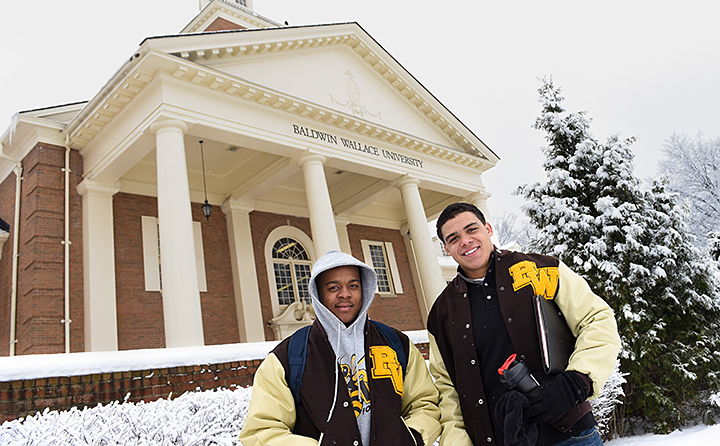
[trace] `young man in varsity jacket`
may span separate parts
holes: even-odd
[[[273,444],[293,446],[312,445],[382,446],[391,445],[411,446],[432,444],[440,434],[438,394],[421,353],[404,333],[385,326],[402,347],[402,352],[396,352],[375,323],[368,320],[367,312],[373,300],[377,282],[375,270],[351,256],[337,251],[330,251],[318,260],[312,270],[308,286],[316,316],[308,334],[306,361],[297,405],[290,387],[289,338],[280,343],[260,365],[254,379],[253,391],[245,423],[240,434],[240,440],[244,446]],[[404,355],[403,361],[398,360],[398,355]],[[404,372],[401,366],[403,362],[407,365]]]
[[[476,206],[468,203],[453,203],[443,211],[437,221],[437,234],[458,264],[458,274],[436,300],[428,317],[428,329],[430,341],[430,369],[440,393],[441,424],[443,428],[440,442],[441,446],[524,444],[529,445],[602,445],[588,399],[597,397],[615,365],[620,343],[616,322],[611,308],[591,291],[587,282],[554,257],[501,250],[494,247],[490,239],[493,229]],[[543,371],[533,303],[533,295],[541,295],[558,305],[577,340],[565,372],[547,376]],[[508,389],[498,377],[498,371],[512,353],[523,360],[541,385],[527,394],[514,410],[506,410]]]

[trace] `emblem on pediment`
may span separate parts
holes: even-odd
[[[332,102],[342,107],[347,107],[352,114],[364,117],[366,115],[382,119],[381,112],[374,113],[370,112],[362,103],[360,89],[355,79],[355,77],[350,70],[345,72],[346,78],[345,82],[347,98],[344,102],[337,99],[330,93],[330,97]]]

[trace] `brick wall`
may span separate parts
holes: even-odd
[[[52,410],[67,410],[73,407],[82,408],[126,400],[131,402],[152,401],[172,395],[177,396],[189,391],[223,388],[245,387],[253,384],[254,375],[262,360],[261,359],[214,364],[192,365],[144,370],[94,374],[66,377],[53,377],[0,382],[0,423],[40,412],[48,408]],[[428,343],[415,344],[425,358],[428,358]]]
[[[49,408],[53,410],[65,410],[75,407],[81,408],[122,401],[127,397],[130,402],[151,401],[167,397],[171,394],[177,396],[189,391],[252,385],[252,380],[261,360],[249,360],[218,364],[181,366],[169,368],[96,374],[66,377],[54,377],[0,382],[0,422],[20,418]]]
[[[0,259],[0,356],[9,356],[10,328],[11,289],[12,287],[12,263],[14,223],[14,218],[15,206],[14,208],[16,176],[13,172],[0,183],[0,217],[9,224],[11,225],[9,237],[2,249],[2,255]]]
[[[161,292],[145,291],[141,216],[157,217],[157,198],[119,192],[113,196],[113,225],[115,250],[116,297],[118,341],[118,348],[122,350],[152,348],[163,348],[165,344],[163,310]]]
[[[120,350],[152,348],[161,348],[165,346],[165,339],[162,297],[160,292],[145,290],[143,259],[141,217],[146,216],[157,217],[157,198],[123,193],[118,193],[113,198],[118,336],[118,346]],[[238,343],[239,339],[226,220],[219,207],[214,207],[210,219],[205,220],[199,203],[191,203],[193,221],[201,222],[206,272],[207,292],[200,292],[205,345]]]
[[[64,289],[64,176],[65,148],[48,144],[40,143],[30,151],[23,161],[23,177],[20,208],[22,224],[20,228],[11,227],[11,238],[14,231],[19,230],[19,247],[16,343],[16,354],[64,353]],[[70,296],[71,318],[78,322],[71,325],[71,351],[84,351],[83,337],[82,242],[82,202],[76,191],[77,184],[81,181],[83,172],[82,159],[77,151],[72,150],[70,159],[70,259],[72,266],[70,273]],[[2,354],[9,355],[9,324],[11,283],[12,241],[6,243],[0,271],[3,285],[0,299],[1,311],[8,316],[3,316],[0,339],[6,340],[0,348]],[[2,218],[14,225],[14,174],[2,183]]]
[[[201,293],[201,302],[205,345],[229,344],[240,342],[233,281],[233,274],[230,253],[227,224],[226,218],[219,206],[213,206],[210,219],[206,219],[202,214],[201,203],[191,203],[193,220],[201,222],[206,275],[207,291]]]
[[[231,22],[223,18],[218,17],[203,31],[220,31],[229,30],[248,29],[242,26]]]

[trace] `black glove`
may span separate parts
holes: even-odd
[[[530,404],[528,398],[523,394],[518,391],[511,390],[504,393],[495,406],[495,420],[502,429],[504,434],[504,445],[523,446],[532,446],[536,444],[538,436],[538,426],[529,422],[524,415]]]
[[[588,394],[588,389],[580,375],[572,371],[566,371],[548,378],[537,388],[526,394],[531,406],[524,412],[528,422],[537,424],[546,423],[552,423],[558,420],[569,411],[587,398]]]

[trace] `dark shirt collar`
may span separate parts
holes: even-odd
[[[457,271],[458,275],[466,282],[472,284],[479,284],[483,283],[488,276],[493,273],[494,260],[495,256],[495,251],[493,250],[490,255],[490,258],[488,264],[488,270],[485,277],[477,279],[468,278],[460,266],[458,266]]]

